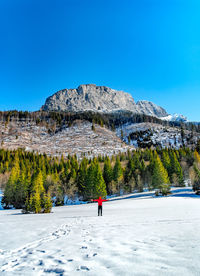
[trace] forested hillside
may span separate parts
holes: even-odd
[[[6,123],[17,121],[25,121],[29,122],[32,121],[37,123],[35,124],[41,124],[45,125],[48,129],[50,133],[58,130],[64,126],[68,125],[69,126],[76,120],[86,120],[95,124],[103,125],[113,130],[118,127],[122,126],[125,124],[141,123],[143,122],[160,124],[164,126],[178,127],[192,131],[200,132],[200,124],[190,122],[186,123],[177,121],[164,121],[156,117],[149,116],[144,114],[136,114],[128,111],[124,111],[112,113],[96,113],[91,111],[79,112],[69,112],[37,111],[38,112],[18,111],[15,110],[11,111],[0,112],[0,121]]]
[[[46,154],[49,156],[59,156],[63,155],[65,157],[76,154],[78,159],[83,157],[92,158],[99,155],[106,155],[110,156],[136,148],[157,148],[155,147],[180,149],[182,147],[188,147],[192,149],[196,146],[198,139],[200,139],[199,124],[186,123],[180,122],[166,122],[156,118],[142,114],[134,114],[130,112],[118,112],[111,114],[88,112],[77,113],[63,112],[28,112],[8,111],[6,112],[0,112],[0,144],[2,148],[11,150],[23,148],[27,151],[34,151],[40,154]]]
[[[68,156],[68,158],[62,158],[49,157],[45,154],[41,155],[19,149],[14,151],[0,150],[0,177],[1,185],[4,190],[3,205],[6,209],[13,206],[16,208],[22,208],[27,212],[48,212],[51,208],[51,200],[53,199],[55,205],[63,205],[66,197],[72,199],[79,198],[86,201],[96,197],[116,194],[129,193],[135,191],[142,191],[146,188],[151,189],[156,189],[164,195],[168,193],[171,185],[178,186],[183,186],[195,181],[198,182],[200,175],[200,143],[198,142],[196,149],[182,148],[178,150],[168,149],[159,149],[153,150],[149,149],[133,151],[129,151],[110,158],[107,156],[99,156],[98,158],[88,159],[84,158],[79,162],[76,156]]]

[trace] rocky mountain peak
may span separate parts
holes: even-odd
[[[81,94],[83,94],[87,92],[88,91],[95,91],[96,89],[96,85],[94,84],[82,84],[78,86],[77,91]]]
[[[139,101],[138,100],[137,105],[138,107],[142,114],[143,113],[147,115],[154,116],[155,116],[156,113],[156,117],[163,117],[168,116],[168,114],[165,109],[149,101],[143,100]]]
[[[87,111],[102,112],[107,113],[121,111],[130,111],[134,113],[140,113],[152,116],[159,117],[165,117],[169,114],[162,108],[153,103],[146,101],[140,101],[136,104],[132,96],[126,92],[120,91],[115,90],[105,86],[97,86],[94,84],[82,84],[76,89],[64,89],[57,92],[53,95],[46,99],[46,103],[42,106],[41,110],[52,111],[67,111],[80,112]]]

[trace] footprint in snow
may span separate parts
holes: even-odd
[[[44,264],[45,263],[41,260],[39,260],[38,265],[39,266],[43,266]]]
[[[17,262],[17,259],[16,259],[12,261],[12,263]]]
[[[86,266],[81,266],[76,270],[78,271],[82,270],[87,271],[91,270]]]
[[[53,273],[61,275],[60,276],[64,274],[65,270],[58,268],[52,268],[48,269],[45,269],[44,272],[47,273]]]
[[[38,251],[36,252],[45,253],[45,250],[36,250]]]
[[[62,260],[56,259],[53,261],[59,264],[65,264]]]
[[[73,262],[73,259],[69,259],[66,261],[70,262]]]
[[[95,254],[86,254],[85,257],[86,259],[97,256],[97,253],[93,253]]]
[[[49,259],[53,259],[54,257],[50,255],[48,255],[47,258]]]
[[[15,267],[21,264],[18,262],[17,263],[12,266],[13,267]]]

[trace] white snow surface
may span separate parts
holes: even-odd
[[[160,117],[160,119],[167,121],[175,121],[184,122],[188,122],[187,116],[186,118],[184,115],[178,114],[174,113],[176,114],[171,115],[170,113],[169,115],[164,117]]]
[[[102,217],[97,216],[97,203],[58,207],[53,208],[52,213],[35,215],[31,214],[21,214],[19,210],[0,210],[0,275],[129,275],[199,275],[200,267],[199,257],[200,253],[200,198],[193,193],[189,187],[180,189],[175,189],[172,195],[168,197],[159,197],[155,198],[151,192],[140,193],[122,197],[104,203]]]

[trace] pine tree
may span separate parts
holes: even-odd
[[[111,192],[110,185],[113,179],[113,172],[111,164],[109,157],[107,157],[104,163],[104,166],[103,177],[106,184],[108,194],[112,193]]]
[[[41,212],[42,211],[41,200],[40,194],[38,190],[34,193],[33,198],[33,205],[32,203],[33,207],[33,210],[36,214]]]
[[[44,213],[50,213],[52,208],[52,202],[50,194],[45,194],[44,196],[43,203],[44,209]]]
[[[30,212],[29,198],[28,195],[25,202],[25,206],[23,210],[22,211],[23,213],[27,213]]]
[[[30,196],[30,199],[28,205],[26,202],[25,207],[25,211],[31,212],[38,213],[42,212],[43,202],[45,191],[43,184],[43,175],[40,169],[39,169],[33,179],[33,184]],[[28,199],[25,200],[28,201]],[[26,209],[27,208],[29,209]]]
[[[180,164],[178,160],[175,152],[173,152],[175,151],[171,152],[171,171],[172,175],[175,174],[177,175],[178,179],[178,184],[182,186],[183,184],[184,186],[184,181],[182,169]]]
[[[84,157],[82,161],[81,161],[79,169],[77,175],[77,184],[79,192],[79,194],[83,196],[84,194],[84,193],[86,186],[86,182],[87,170],[88,160],[85,158]]]
[[[96,159],[94,159],[91,164],[87,171],[86,182],[86,186],[84,196],[85,199],[90,199],[95,198],[99,196],[105,197],[107,193],[106,192],[106,185],[104,181],[101,169]]]
[[[115,164],[113,170],[113,178],[115,182],[116,180],[116,182],[120,180],[121,180],[122,176],[123,176],[123,172],[120,161],[119,156],[117,156]]]
[[[14,203],[15,208],[20,208],[24,207],[24,203],[26,199],[28,191],[28,189],[26,185],[26,173],[25,168],[23,168],[20,173],[18,180],[16,183],[15,188],[15,196],[14,194],[15,201],[15,205]]]
[[[160,158],[156,152],[155,151],[154,157],[153,172],[152,179],[152,183],[153,187],[159,189],[162,194],[164,194],[168,192],[170,188],[169,183],[169,181],[168,174],[161,161]]]
[[[139,153],[137,152],[136,151],[133,155],[132,159],[134,164],[134,169],[141,169],[141,163],[139,157]]]
[[[127,183],[128,184],[131,179],[131,183],[133,178],[134,178],[135,172],[135,166],[133,161],[130,155],[129,158],[127,165],[125,169],[124,178],[125,183]]]
[[[16,154],[15,158],[14,165],[11,171],[11,173],[7,184],[5,188],[4,195],[2,199],[2,203],[4,207],[4,208],[8,208],[11,206],[18,207],[18,205],[16,201],[16,192],[19,179],[20,174],[20,170],[18,154],[17,156]]]
[[[45,192],[43,184],[44,183],[43,180],[43,175],[40,169],[39,169],[36,175],[33,180],[33,187],[32,191],[35,192],[39,192],[39,194],[43,193]]]
[[[168,175],[170,173],[171,163],[169,155],[167,150],[164,150],[162,153],[162,162],[165,168],[168,172]]]
[[[95,181],[94,186],[95,198],[100,197],[98,196],[105,197],[106,197],[107,194],[106,189],[106,185],[103,178],[101,169],[99,163],[96,163],[95,174]]]
[[[72,168],[70,173],[69,176],[69,180],[67,182],[65,188],[66,186],[66,190],[65,191],[67,195],[69,198],[73,198],[76,195],[77,191],[77,185],[76,181],[77,177],[76,170],[73,168]]]
[[[24,209],[22,211],[23,213],[27,213],[34,212],[33,200],[33,196],[31,194],[29,199],[29,197],[26,198],[25,205]]]
[[[193,168],[194,168],[195,177],[193,185],[193,189],[194,191],[199,193],[200,189],[200,171],[197,167],[195,164]]]
[[[96,173],[95,169],[96,170],[94,161],[92,161],[87,171],[86,180],[86,185],[84,193],[84,198],[87,199],[91,199],[95,197],[94,185],[95,181]]]

